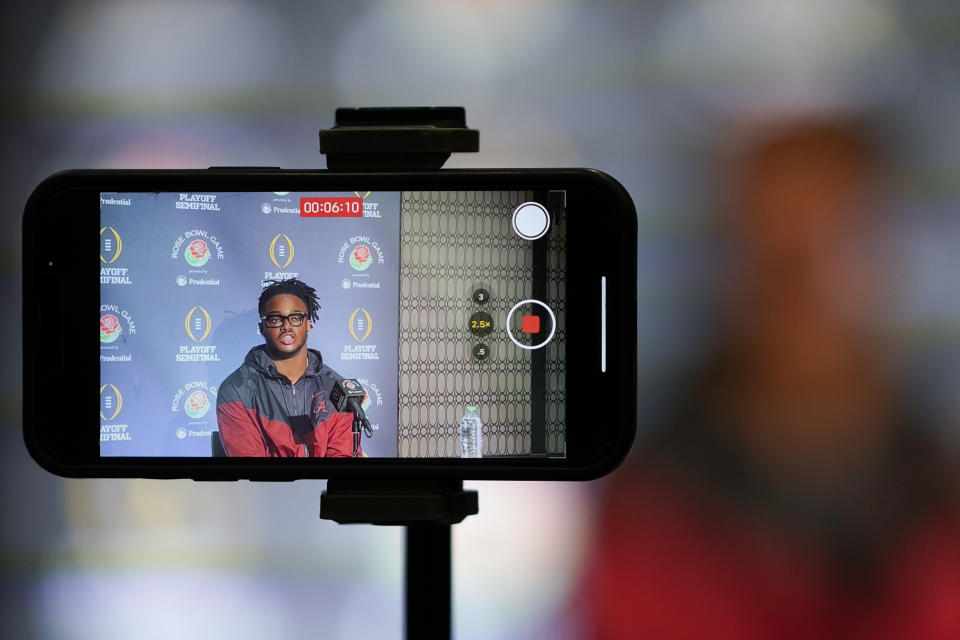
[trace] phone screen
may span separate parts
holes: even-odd
[[[230,192],[100,192],[100,456],[105,457],[337,457],[357,454],[372,458],[565,457],[565,403],[566,191],[478,191]],[[331,386],[345,378],[359,383],[372,434],[353,444],[352,419],[336,409]],[[306,352],[306,370],[290,373],[291,357]],[[260,304],[267,287],[283,292]],[[310,298],[320,306],[311,320]]]

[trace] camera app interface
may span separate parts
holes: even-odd
[[[274,192],[101,193],[100,198],[100,456],[199,457],[411,457],[416,458],[563,457],[565,453],[565,192],[559,191]]]

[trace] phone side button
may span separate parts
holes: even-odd
[[[244,172],[278,171],[282,171],[282,167],[266,166],[212,166],[208,167],[208,171],[221,171]]]

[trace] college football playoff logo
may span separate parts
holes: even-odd
[[[111,264],[117,260],[121,255],[123,246],[121,237],[117,231],[112,227],[102,227],[100,230],[100,259],[102,263]]]
[[[285,234],[277,234],[271,241],[269,247],[269,256],[272,263],[279,269],[286,269],[291,263],[294,256],[294,246],[291,239]]]
[[[109,422],[115,419],[119,414],[122,408],[123,401],[122,396],[118,389],[113,384],[105,384],[100,387],[100,416],[101,420]]]
[[[208,312],[201,306],[194,306],[187,313],[184,320],[184,327],[189,338],[196,343],[203,342],[208,336],[211,330],[212,323]]]
[[[372,330],[372,318],[366,309],[362,308],[357,308],[350,315],[348,324],[350,336],[357,342],[364,342],[369,336]]]

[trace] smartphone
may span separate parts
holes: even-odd
[[[26,205],[23,222],[24,439],[31,454],[42,467],[63,476],[278,480],[333,478],[590,479],[612,470],[626,456],[636,432],[636,213],[629,195],[613,177],[591,169],[545,169],[343,172],[240,168],[182,171],[70,171],[53,175],[38,186]],[[100,322],[100,343],[83,330],[96,313]]]

